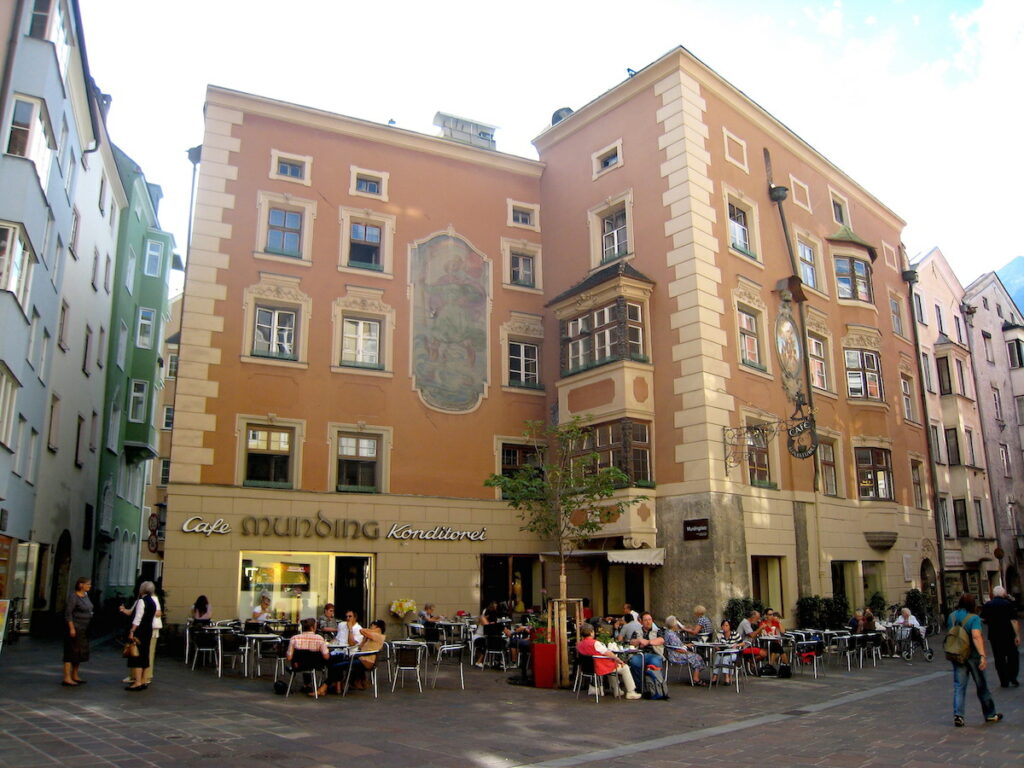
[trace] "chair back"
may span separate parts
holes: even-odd
[[[244,633],[249,634],[266,632],[266,627],[263,623],[255,621],[247,620],[244,624]]]
[[[495,623],[491,623],[483,626],[483,633],[484,637],[503,636],[503,628],[501,624]]]
[[[218,648],[218,633],[201,631],[197,631],[192,634],[192,641],[197,649],[208,650],[212,650]]]
[[[395,652],[396,664],[399,669],[405,668],[407,669],[418,668],[420,661],[421,646],[415,645],[397,645],[392,647]]]
[[[295,672],[303,672],[316,670],[326,666],[326,661],[320,652],[309,650],[296,649],[293,654],[290,664],[291,670]]]
[[[229,632],[219,633],[221,652],[229,654],[238,653],[242,645],[242,638],[237,634]]]
[[[488,651],[502,651],[506,650],[507,646],[505,638],[503,634],[490,634],[485,636],[485,649]]]
[[[592,656],[581,653],[577,655],[577,661],[580,670],[583,675],[594,675],[595,673],[594,657]]]
[[[428,643],[441,643],[440,631],[436,622],[424,622],[423,629],[424,640]]]

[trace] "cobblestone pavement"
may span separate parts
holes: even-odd
[[[217,766],[332,767],[366,758],[374,766],[549,767],[641,763],[647,767],[723,764],[793,766],[1020,766],[1024,765],[1024,691],[994,687],[997,706],[1007,719],[996,725],[983,725],[976,699],[969,693],[966,729],[952,728],[950,669],[945,661],[905,663],[894,659],[851,672],[830,667],[827,676],[751,680],[738,696],[733,688],[694,689],[673,681],[669,702],[577,699],[572,693],[510,686],[502,672],[467,669],[465,692],[450,671],[443,671],[436,688],[419,693],[410,679],[393,693],[383,689],[376,701],[369,691],[315,701],[301,694],[285,698],[272,693],[270,679],[248,680],[231,671],[220,679],[209,669],[188,670],[179,659],[158,658],[154,686],[140,694],[123,692],[124,666],[114,647],[99,645],[82,671],[89,684],[76,688],[60,687],[60,644],[26,638],[0,655],[0,766]]]

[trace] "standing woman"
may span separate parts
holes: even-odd
[[[132,678],[132,683],[124,690],[131,691],[139,691],[148,688],[148,683],[144,683],[143,677],[150,664],[150,648],[153,638],[153,622],[159,607],[153,595],[156,587],[152,581],[145,581],[140,586],[131,628],[128,636],[129,642],[135,641],[138,646],[139,655],[129,657],[127,662]]]
[[[64,670],[62,686],[72,687],[86,683],[79,676],[79,665],[89,660],[90,650],[87,629],[93,615],[93,605],[88,595],[92,580],[86,577],[79,577],[76,581],[74,591],[67,600],[64,617],[67,627],[63,656]]]

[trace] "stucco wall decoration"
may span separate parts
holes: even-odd
[[[413,386],[427,406],[448,412],[470,412],[478,406],[487,386],[490,262],[465,240],[450,231],[413,244],[410,256],[410,281],[412,288],[412,358]]]

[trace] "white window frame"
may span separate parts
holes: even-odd
[[[11,435],[13,429],[17,391],[22,386],[17,378],[4,362],[0,359],[0,442],[17,452],[19,447],[11,444]]]
[[[164,242],[154,239],[146,239],[146,249],[143,272],[146,276],[153,277],[160,277],[162,272],[164,253]]]
[[[173,429],[174,415],[174,405],[164,405],[163,407],[162,430],[169,430]]]
[[[591,268],[595,269],[619,261],[633,259],[636,250],[635,231],[633,219],[633,190],[629,189],[604,201],[588,210],[588,223],[590,235],[591,261]],[[604,257],[604,219],[616,212],[620,208],[625,212],[625,251],[606,259]]]
[[[134,423],[145,423],[148,410],[149,386],[149,382],[144,380],[136,379],[132,379],[130,383],[127,416],[129,422]]]
[[[510,227],[530,230],[536,232],[541,232],[540,221],[540,205],[511,199],[507,197],[507,220],[506,225]],[[524,222],[516,221],[516,216],[524,214],[525,214],[529,220]]]
[[[342,342],[338,365],[342,367],[353,367],[383,370],[384,321],[381,317],[365,317],[345,312],[342,318]],[[371,328],[374,332],[368,333]]]
[[[0,289],[11,292],[24,313],[28,313],[32,278],[37,259],[24,229],[19,225],[10,222],[0,221],[0,284]]]
[[[248,451],[248,432],[250,428],[283,431],[290,431],[292,440],[289,452],[289,479],[287,483],[275,484],[269,487],[288,487],[295,489],[302,488],[303,448],[305,438],[306,424],[304,420],[283,418],[278,416],[239,414],[236,418],[236,432],[237,440],[235,485],[242,486],[265,487],[261,485],[253,485],[253,481],[246,481],[246,459]]]
[[[622,139],[618,138],[617,140],[591,154],[592,172],[592,181],[623,166],[625,161],[622,144]]]
[[[830,386],[831,374],[831,357],[829,349],[830,340],[822,335],[812,331],[808,333],[808,342],[807,347],[812,386],[816,389],[827,392],[833,391]],[[818,383],[818,378],[823,379],[823,383]]]
[[[1005,421],[1001,395],[1001,392],[997,386],[991,386],[995,418],[999,421]]]
[[[243,363],[247,363],[304,369],[308,368],[308,342],[312,309],[312,299],[300,289],[301,278],[266,272],[259,272],[260,281],[246,288],[243,295],[244,321],[240,358]],[[257,309],[265,309],[295,312],[296,326],[294,330],[295,359],[253,354],[256,344]]]
[[[284,194],[262,190],[257,192],[257,236],[253,257],[285,264],[311,266],[312,260],[313,228],[316,215],[317,201],[300,198],[290,194]],[[299,213],[301,217],[300,246],[296,255],[278,254],[267,250],[267,242],[270,212],[273,207],[290,212]]]
[[[329,422],[327,425],[330,445],[328,474],[329,482],[328,490],[332,492],[346,492],[338,489],[338,465],[340,437],[359,437],[374,438],[377,442],[376,471],[376,488],[375,495],[390,493],[390,463],[393,440],[393,428],[362,423]]]
[[[758,222],[758,207],[756,203],[737,190],[725,187],[723,219],[728,250],[735,255],[741,256],[748,261],[763,266],[763,261]],[[732,218],[731,209],[735,209],[743,215],[745,224],[739,225]],[[744,235],[746,239],[746,246],[737,239],[736,234],[739,230],[734,230],[734,226],[738,227],[742,226]]]
[[[916,422],[914,410],[913,385],[913,379],[909,376],[905,374],[900,374],[901,397],[903,416],[906,421]]]
[[[136,347],[144,349],[152,349],[157,327],[157,310],[146,307],[139,307],[137,315],[136,339],[135,341]],[[151,317],[147,319],[146,314],[150,313]],[[148,332],[144,333],[144,328],[148,328]]]
[[[396,222],[395,216],[365,209],[359,209],[342,206],[339,210],[340,230],[340,249],[338,270],[344,273],[394,279],[394,237]],[[352,224],[368,224],[381,228],[381,240],[379,252],[380,270],[350,262]]]
[[[390,173],[386,171],[376,170],[350,165],[350,178],[349,195],[357,197],[362,197],[389,202],[389,185]],[[377,181],[380,190],[378,194],[359,188],[361,180]]]
[[[762,372],[766,370],[763,360],[763,333],[761,313],[756,309],[741,305],[737,310],[737,321],[739,340],[739,361],[742,365],[752,367]],[[753,347],[753,359],[748,355],[750,343]]]
[[[268,177],[274,180],[284,181],[311,187],[312,166],[313,160],[312,156],[290,153],[271,148],[271,162]],[[278,172],[281,162],[302,166],[302,177],[296,177]]]
[[[825,286],[822,274],[820,252],[820,246],[813,240],[802,233],[798,233],[796,238],[798,262],[801,280],[804,286],[810,290],[825,294]],[[806,277],[809,273],[814,282],[808,282]],[[808,253],[810,258],[805,258]]]
[[[296,362],[299,360],[299,324],[302,320],[301,309],[294,306],[283,306],[267,303],[257,302],[254,313],[253,342],[248,354],[254,358],[266,358]],[[257,331],[262,327],[269,328],[271,338],[264,340]],[[290,331],[290,338],[286,342],[280,338],[281,331]],[[291,328],[280,321],[289,315],[291,319]],[[278,351],[278,346],[290,346],[290,351],[284,352]],[[262,344],[266,344],[268,349],[260,350],[256,348]],[[262,322],[269,313],[270,325]]]
[[[503,287],[508,289],[538,294],[543,290],[542,250],[540,245],[523,239],[512,239],[502,237],[501,242],[501,248],[503,263]],[[531,257],[533,261],[533,285],[520,284],[513,281],[513,254]]]
[[[540,365],[540,345],[534,341],[525,341],[517,339],[509,339],[507,344],[508,354],[508,359],[507,363],[509,372],[508,386],[536,389],[541,388]],[[514,363],[518,363],[518,367],[521,375],[518,379],[513,379],[513,371]],[[527,370],[531,363],[533,368],[532,372]]]
[[[21,94],[17,92],[13,95],[3,152],[10,155],[24,158],[33,163],[41,188],[45,194],[54,155],[57,149],[51,122],[44,102],[39,99]],[[14,117],[19,104],[27,104],[30,111],[28,127],[19,127],[18,130],[25,133],[24,155],[11,151],[12,138],[15,130]]]
[[[847,398],[851,399],[878,402],[884,402],[884,388],[881,363],[881,356],[877,350],[844,347],[844,367],[847,383],[846,390]],[[854,394],[855,389],[851,384],[851,373],[860,374],[860,394]],[[859,364],[855,367],[850,367],[848,357],[851,353],[857,353],[859,357]],[[877,397],[869,394],[872,382],[877,386]],[[874,366],[869,365],[870,359],[874,359]]]

